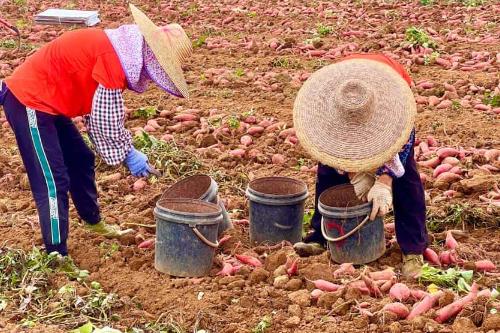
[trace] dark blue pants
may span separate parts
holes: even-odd
[[[426,226],[426,211],[424,191],[414,157],[414,153],[412,149],[406,162],[404,176],[393,181],[393,201],[395,220],[396,237],[401,249],[404,254],[422,254],[428,244],[428,236]],[[347,175],[341,175],[334,169],[319,163],[317,175],[315,201],[315,211],[312,220],[312,226],[315,232],[305,241],[310,241],[319,242],[324,244],[325,240],[321,234],[321,215],[318,210],[318,199],[322,192],[333,186],[350,183]]]
[[[3,107],[8,121],[14,132],[21,156],[28,176],[31,189],[37,208],[44,242],[47,252],[57,251],[63,255],[67,254],[69,192],[79,215],[86,223],[95,224],[100,221],[100,215],[97,199],[94,168],[95,157],[93,152],[89,149],[75,126],[69,118],[62,116],[57,116],[27,108],[17,100],[15,96],[8,90],[4,89],[3,100]]]

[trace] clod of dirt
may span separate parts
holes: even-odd
[[[442,331],[442,329],[440,325],[434,321],[432,320],[428,320],[425,325],[424,328],[424,332],[433,333],[443,332]]]
[[[285,250],[280,250],[276,252],[269,255],[266,259],[265,264],[265,268],[267,271],[274,272],[280,265],[284,265],[286,263],[287,259],[287,251]]]
[[[273,284],[274,287],[280,289],[284,289],[286,285],[289,281],[289,277],[287,275],[283,275],[275,278]]]
[[[489,299],[488,297],[479,297],[472,303],[467,305],[460,313],[457,317],[464,317],[468,318],[473,322],[475,326],[481,326],[485,315],[487,312],[487,306]]]
[[[239,289],[245,286],[245,281],[243,280],[238,280],[233,282],[227,285],[228,289]]]
[[[366,315],[362,315],[354,318],[353,323],[355,328],[360,329],[366,328],[370,323],[369,321],[369,317]]]
[[[421,316],[416,316],[411,322],[412,325],[414,329],[420,330],[423,329],[429,319],[425,317]]]
[[[444,290],[444,294],[438,299],[439,308],[441,308],[453,302],[455,298],[455,294],[452,291],[448,290]]]
[[[332,306],[332,313],[336,315],[342,316],[346,314],[347,314],[350,309],[352,302],[353,301],[345,301],[344,299],[340,298],[338,298],[334,304]]]
[[[311,305],[311,296],[309,291],[307,290],[301,290],[290,293],[288,296],[292,303],[296,304],[302,307],[307,307]]]
[[[239,300],[238,304],[242,307],[245,308],[252,308],[255,304],[255,300],[253,297],[247,296],[242,296]]]
[[[473,322],[468,318],[464,317],[460,317],[456,319],[455,318],[454,324],[453,322],[452,329],[453,333],[471,333],[476,331],[477,329]]]
[[[340,293],[336,292],[326,292],[319,296],[317,303],[319,307],[322,307],[327,309],[331,309],[333,304],[340,298]]]
[[[269,276],[270,275],[268,271],[260,267],[258,267],[252,271],[249,276],[250,283],[253,284],[258,284],[258,283],[266,281]]]
[[[316,280],[321,279],[333,282],[333,276],[331,267],[327,264],[318,263],[314,263],[304,267],[299,267],[300,275],[304,277],[309,280]]]
[[[300,306],[296,304],[292,304],[288,306],[288,313],[292,316],[301,317],[302,315],[302,310]]]
[[[236,274],[236,275],[240,276],[247,277],[251,274],[252,271],[250,267],[246,266],[244,266],[240,268]]]
[[[294,317],[291,317],[284,322],[285,327],[290,328],[292,328],[298,326],[300,323],[300,317],[296,316],[292,316]]]
[[[209,147],[218,143],[218,142],[214,135],[213,136],[212,134],[203,136],[198,140],[197,141],[198,147],[203,147],[201,148]]]
[[[280,265],[279,267],[275,269],[273,273],[273,277],[277,277],[279,276],[286,275],[287,273],[287,269],[285,265]]]
[[[388,327],[388,329],[389,333],[401,333],[402,331],[402,325],[398,322],[392,322]]]
[[[296,291],[302,288],[302,280],[298,279],[292,279],[288,281],[285,286],[285,290],[290,291]]]
[[[346,290],[344,297],[347,300],[358,300],[360,299],[362,295],[361,291],[357,288],[347,287]]]
[[[464,179],[452,185],[452,189],[467,194],[487,192],[489,190],[496,184],[500,181],[500,175],[495,175],[476,174],[472,178],[468,179]]]
[[[241,279],[241,277],[237,276],[225,276],[227,277],[223,277],[217,282],[221,285],[229,285],[231,283]]]
[[[492,314],[487,316],[484,321],[482,327],[482,328],[484,331],[493,330],[500,330],[500,313],[495,313],[497,314]]]

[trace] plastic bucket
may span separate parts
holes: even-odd
[[[199,175],[196,175],[185,178],[175,183],[164,192],[161,199],[172,198],[184,198],[197,199],[217,204],[221,207],[223,218],[218,230],[218,234],[221,235],[226,230],[233,227],[228,214],[223,204],[218,195],[218,185],[212,178],[207,175]]]
[[[385,250],[385,241],[383,223],[383,219],[379,216],[373,221],[369,221],[369,215],[371,211],[371,204],[360,201],[356,196],[352,185],[335,186],[323,192],[319,199],[318,209],[322,216],[321,227],[323,235],[327,241],[332,260],[338,263],[342,263],[365,264],[376,260],[384,254]]]
[[[217,239],[218,233],[218,227],[222,220],[222,211],[219,205],[195,199],[172,199],[167,198],[158,200],[154,213],[157,227],[155,249],[155,268],[161,272],[180,277],[195,277],[207,275],[210,271],[215,251],[218,247]]]
[[[255,244],[268,243],[277,243],[285,240],[295,243],[301,241],[302,237],[302,227],[305,201],[308,196],[307,185],[300,181],[285,177],[265,177],[251,181],[248,186],[246,191],[246,195],[249,200],[250,226],[250,241]]]

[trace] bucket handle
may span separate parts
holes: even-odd
[[[192,229],[196,236],[204,243],[210,247],[214,248],[218,248],[220,243],[216,242],[215,243],[208,240],[196,227],[197,226],[192,226]]]
[[[362,228],[369,220],[369,215],[367,215],[366,218],[353,229],[344,235],[341,236],[336,238],[332,238],[327,235],[325,228],[325,224],[323,218],[321,221],[321,229],[323,237],[327,240],[331,242],[336,242],[341,241],[349,237]]]
[[[274,226],[279,229],[284,230],[289,230],[293,228],[294,227],[290,225],[290,226],[280,224],[276,222],[272,224],[274,225],[272,226]]]

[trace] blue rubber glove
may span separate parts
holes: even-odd
[[[129,153],[124,161],[133,176],[142,177],[147,177],[150,173],[152,171],[150,165],[149,165],[147,156],[143,153],[134,148],[129,152]]]

